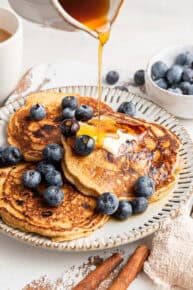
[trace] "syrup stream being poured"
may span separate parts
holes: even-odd
[[[99,39],[98,56],[98,124],[97,128],[98,134],[98,138],[97,142],[99,146],[101,144],[100,139],[100,117],[101,107],[102,89],[102,71],[103,53],[103,48],[105,44],[106,44],[109,39],[110,35],[110,25],[104,28],[106,28],[106,30],[105,32],[101,32],[97,35],[99,35]]]
[[[98,115],[97,134],[96,143],[97,147],[102,147],[104,138],[104,133],[101,127],[100,121],[101,109],[102,85],[102,70],[103,50],[104,46],[109,39],[110,35],[111,24],[109,18],[109,13],[111,5],[111,0],[58,0],[66,12],[74,18],[88,27],[92,30],[97,32],[99,41],[98,56]],[[117,10],[117,14],[113,17],[116,17],[123,2],[123,0],[120,0]]]

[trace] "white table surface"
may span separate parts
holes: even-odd
[[[121,68],[130,72],[145,67],[149,58],[163,48],[171,45],[188,44],[193,42],[193,36],[192,32],[193,22],[192,14],[193,4],[192,0],[165,0],[159,1],[149,0],[145,1],[137,0],[125,0],[125,5],[117,22],[113,29],[111,39],[105,50],[104,57],[104,66],[114,68]],[[79,265],[86,260],[93,253],[62,253],[54,252],[33,248],[13,240],[3,235],[0,235],[0,290],[20,290],[30,281],[38,278],[42,275],[47,275],[50,277],[58,277],[63,273],[65,269],[69,269],[73,265]],[[24,27],[24,54],[23,73],[28,68],[41,62],[54,62],[59,58],[81,61],[97,65],[97,42],[82,32],[73,33],[56,31],[23,21]],[[129,289],[134,290],[151,290],[155,289],[150,280],[142,273],[131,286]],[[181,121],[193,138],[193,121]],[[136,242],[124,248],[130,253],[137,246]],[[0,5],[8,6],[7,0],[0,0]],[[151,243],[151,237],[143,242]],[[100,255],[100,251],[94,254]]]

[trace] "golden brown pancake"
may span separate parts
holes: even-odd
[[[24,106],[15,112],[10,119],[8,126],[8,142],[12,145],[18,147],[24,155],[26,161],[38,161],[42,159],[42,151],[46,145],[53,143],[61,143],[61,132],[60,134],[61,115],[62,111],[61,106],[61,102],[64,97],[70,95],[68,94],[52,92],[41,92],[29,96]],[[44,104],[46,108],[47,114],[46,118],[40,121],[35,121],[31,120],[29,116],[30,108],[36,104]],[[96,114],[97,106],[97,100],[93,98],[85,97],[81,97],[77,94],[73,94],[79,99],[79,105],[88,105],[92,107]],[[113,110],[107,105],[102,102],[101,108],[102,112],[110,112]]]
[[[156,190],[150,201],[154,201],[161,198],[176,182],[176,174],[178,167],[178,154],[180,146],[180,142],[176,135],[171,132],[161,125],[147,122],[144,120],[134,118],[118,113],[109,113],[108,117],[115,123],[117,128],[123,132],[129,134],[128,142],[120,147],[120,152],[116,155],[109,152],[103,148],[97,148],[89,156],[81,157],[76,154],[73,149],[74,139],[70,138],[66,139],[62,136],[62,141],[65,153],[63,163],[63,168],[66,178],[78,188],[83,194],[96,197],[105,192],[112,192],[116,194],[119,199],[131,200],[135,197],[134,186],[137,180],[140,176],[147,175],[151,177],[154,181],[156,186]],[[92,126],[96,124],[92,120],[87,123]],[[114,142],[112,138],[112,144]]]
[[[2,169],[0,169],[0,215],[4,222],[13,227],[27,232],[31,232],[39,234],[43,236],[49,237],[56,241],[60,241],[71,240],[86,236],[102,226],[107,222],[108,217],[98,214],[95,210],[95,199],[82,195],[66,181],[62,189],[65,196],[63,203],[55,208],[50,207],[45,204],[40,193],[34,193],[30,190],[25,188],[22,184],[22,174],[27,170],[34,169],[34,165],[26,163],[20,165]]]

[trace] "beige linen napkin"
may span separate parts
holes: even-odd
[[[178,290],[176,289],[183,290],[181,289],[193,290],[193,220],[188,214],[183,214],[172,220],[166,221],[163,223],[160,229],[153,239],[152,249],[151,254],[144,266],[144,270],[149,277],[153,280],[156,285],[157,289]]]

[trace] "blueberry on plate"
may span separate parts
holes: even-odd
[[[78,122],[79,121],[74,120],[66,119],[68,120],[64,120],[61,125],[61,131],[64,137],[68,137],[75,136],[78,131],[80,130],[80,126]]]
[[[116,86],[115,89],[118,89],[122,91],[128,92],[129,91],[127,87],[125,86]]]
[[[183,72],[183,73],[182,77],[183,81],[191,83],[193,82],[193,70],[190,68],[185,68]]]
[[[188,90],[191,85],[189,82],[185,81],[186,82],[182,82],[179,84],[179,88],[182,90],[183,94],[188,94]]]
[[[74,144],[74,149],[77,155],[83,156],[87,156],[93,152],[95,148],[95,140],[91,137],[87,135],[82,135],[78,137],[77,137]]]
[[[43,177],[44,176],[47,174],[47,173],[52,171],[56,169],[55,168],[54,165],[50,164],[45,161],[42,161],[38,163],[37,166],[37,171],[41,173]]]
[[[80,129],[80,125],[79,125],[78,121],[70,119],[66,119],[68,120],[64,120],[61,125],[61,131],[63,135],[63,136],[68,137],[70,137],[76,135],[76,134],[79,130]]]
[[[2,147],[0,147],[0,167],[4,167],[5,166],[5,162],[3,154],[4,150],[4,148]]]
[[[145,197],[147,198],[152,196],[155,191],[155,185],[153,179],[148,176],[143,176],[139,177],[135,185],[135,192],[137,196]]]
[[[113,215],[117,210],[119,205],[119,201],[117,197],[113,193],[107,192],[105,193],[104,193],[98,197],[96,204],[96,208],[99,213],[107,215]]]
[[[134,76],[134,80],[135,84],[140,85],[138,86],[144,85],[145,81],[145,71],[143,70],[139,70],[135,72]]]
[[[167,90],[169,91],[176,94],[183,94],[182,90],[179,88],[178,87],[174,88],[172,88],[172,87]]]
[[[62,119],[73,119],[75,116],[75,111],[70,108],[64,108],[62,112]]]
[[[74,96],[66,96],[68,97],[64,97],[62,101],[62,107],[63,109],[67,108],[71,108],[69,109],[73,110],[77,109],[78,105],[78,99]]]
[[[37,105],[32,106],[30,110],[30,116],[32,120],[39,121],[45,118],[46,116],[46,110],[44,105],[40,104],[35,104]]]
[[[181,81],[183,72],[183,68],[182,67],[178,65],[175,65],[171,67],[167,72],[166,77],[169,84],[172,85],[179,83]]]
[[[136,115],[136,105],[131,101],[129,102],[123,102],[119,107],[117,111],[120,113],[123,113],[127,115],[132,116],[132,117]]]
[[[33,189],[37,188],[40,185],[41,181],[41,175],[38,171],[34,170],[29,170],[25,172],[22,176],[23,185],[28,188]]]
[[[76,120],[85,122],[86,121],[90,120],[93,116],[93,110],[90,106],[84,105],[80,106],[75,112],[75,116]]]
[[[120,77],[118,72],[116,71],[112,71],[108,72],[106,76],[106,80],[107,84],[112,85],[113,85],[118,82],[118,81]]]
[[[155,62],[152,66],[151,72],[152,76],[152,79],[155,80],[162,78],[164,78],[165,77],[168,70],[168,66],[165,63],[161,61],[159,61]]]
[[[148,202],[146,198],[144,197],[138,197],[131,202],[133,211],[134,214],[138,214],[142,213],[146,211],[148,207]]]
[[[63,157],[63,149],[60,145],[56,144],[50,144],[48,145],[44,148],[42,153],[43,157],[44,160],[49,163],[55,163],[61,161]]]
[[[188,94],[189,95],[193,95],[193,84],[191,84],[188,89],[187,95]]]
[[[7,146],[9,147],[5,147],[1,153],[1,157],[3,162],[5,166],[8,166],[15,165],[21,162],[23,158],[21,153],[19,149],[13,146]]]
[[[55,170],[53,170],[51,171],[46,173],[45,176],[45,180],[48,185],[52,186],[56,186],[61,187],[63,184],[63,180],[62,175],[59,171]]]
[[[43,196],[44,199],[48,205],[52,207],[56,207],[60,205],[64,199],[64,194],[63,192],[59,187],[55,186],[51,186],[49,187],[44,191]]]
[[[118,208],[114,215],[115,217],[116,218],[120,220],[124,220],[128,218],[128,217],[132,215],[133,212],[131,203],[130,203],[126,201],[120,201],[119,204]]]
[[[167,81],[163,78],[161,78],[156,80],[155,79],[155,84],[161,88],[163,89],[167,89],[168,87]]]

